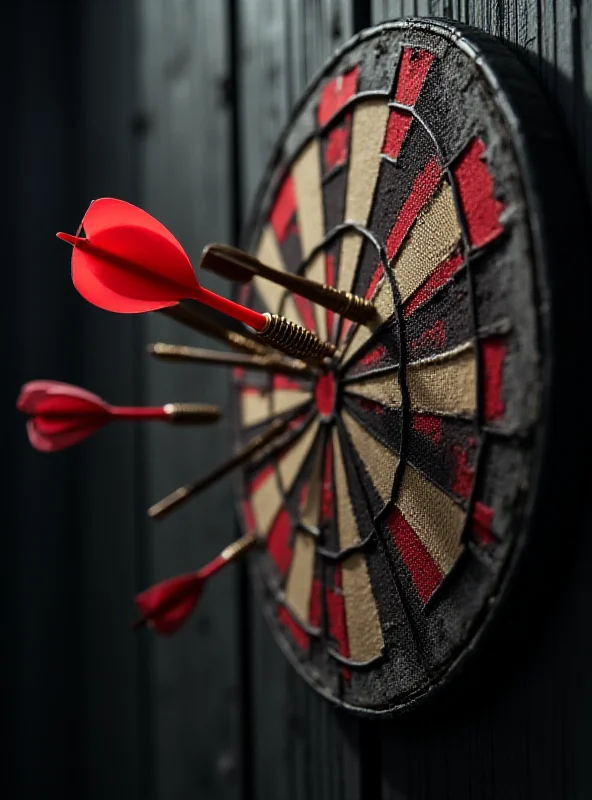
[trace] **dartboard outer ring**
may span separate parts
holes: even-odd
[[[553,531],[564,521],[558,503],[551,500],[576,491],[578,451],[583,448],[583,441],[567,443],[551,420],[565,418],[564,414],[585,417],[584,399],[561,390],[573,369],[578,369],[578,343],[583,341],[579,327],[585,292],[581,285],[583,270],[574,269],[578,277],[566,276],[562,264],[585,264],[585,212],[575,199],[581,196],[561,129],[540,88],[517,57],[498,40],[470,27],[439,20],[407,19],[367,30],[350,40],[315,77],[298,103],[279,139],[255,200],[250,222],[246,228],[242,246],[270,261],[268,248],[261,254],[261,240],[272,222],[281,227],[289,243],[283,249],[284,259],[289,260],[290,219],[271,220],[286,175],[290,175],[292,193],[298,194],[298,176],[294,176],[296,160],[306,148],[311,114],[319,114],[319,97],[327,83],[339,77],[339,91],[355,67],[373,60],[373,76],[386,87],[389,83],[390,98],[395,106],[388,110],[388,115],[400,110],[405,117],[406,108],[396,108],[415,104],[425,89],[426,74],[440,58],[454,60],[466,83],[464,90],[476,84],[477,91],[487,96],[487,114],[483,129],[478,118],[473,121],[479,130],[496,133],[496,140],[484,141],[484,148],[475,143],[474,129],[460,152],[446,156],[438,139],[436,153],[447,163],[448,174],[456,191],[455,206],[461,220],[461,240],[470,252],[483,250],[485,265],[496,258],[487,254],[497,243],[487,240],[487,231],[479,233],[479,220],[470,220],[464,208],[459,211],[461,165],[467,163],[471,152],[472,164],[487,162],[489,146],[504,164],[511,163],[518,174],[504,173],[504,180],[513,184],[509,190],[495,170],[500,169],[498,162],[492,167],[494,187],[488,211],[503,196],[497,217],[502,240],[508,228],[521,230],[526,249],[521,253],[528,266],[515,267],[516,253],[508,255],[503,246],[501,259],[510,258],[510,266],[517,274],[527,275],[522,297],[515,299],[507,333],[502,319],[489,320],[490,333],[498,341],[507,336],[525,336],[515,302],[524,304],[524,316],[531,314],[530,341],[520,341],[520,348],[526,353],[524,364],[531,370],[530,401],[523,390],[522,406],[516,407],[519,423],[528,417],[524,429],[509,431],[513,452],[519,463],[516,480],[519,484],[505,498],[507,507],[500,513],[499,508],[488,508],[488,482],[495,470],[512,469],[514,462],[507,460],[496,467],[481,467],[478,453],[468,466],[473,469],[469,489],[451,489],[449,484],[440,496],[444,505],[458,491],[456,502],[466,510],[455,557],[450,559],[432,549],[431,558],[425,557],[432,567],[415,566],[415,550],[393,560],[388,541],[385,545],[385,524],[399,549],[407,536],[414,536],[414,519],[421,530],[423,515],[415,518],[402,499],[405,472],[409,471],[416,477],[430,474],[430,465],[411,469],[410,426],[421,416],[423,435],[446,439],[448,421],[436,423],[440,426],[433,430],[429,402],[426,407],[414,406],[416,387],[408,376],[417,366],[406,359],[410,347],[407,341],[411,324],[401,322],[407,308],[410,314],[428,307],[435,295],[425,295],[425,287],[430,285],[431,273],[406,290],[397,274],[398,262],[389,254],[387,241],[386,262],[389,266],[384,281],[388,278],[396,313],[391,332],[382,339],[376,335],[359,349],[368,355],[384,343],[389,354],[391,339],[398,337],[398,356],[401,358],[396,374],[406,373],[399,378],[401,408],[394,411],[403,415],[398,441],[392,447],[398,451],[398,463],[405,461],[404,466],[395,468],[391,500],[384,500],[383,512],[376,513],[378,472],[364,471],[365,462],[359,460],[359,451],[352,450],[354,478],[351,471],[344,476],[347,487],[358,479],[360,496],[373,521],[374,557],[359,550],[372,566],[365,569],[377,609],[373,616],[357,621],[357,640],[349,627],[346,590],[342,585],[344,570],[350,569],[347,557],[340,562],[338,579],[337,569],[327,581],[327,566],[321,568],[320,577],[316,563],[322,559],[316,549],[313,557],[313,567],[308,566],[308,587],[305,594],[310,616],[305,621],[293,611],[303,599],[297,587],[290,601],[290,572],[295,570],[296,538],[311,532],[295,527],[292,509],[287,512],[290,536],[280,544],[279,552],[271,554],[270,533],[279,528],[280,504],[262,528],[253,515],[256,476],[266,468],[273,473],[273,482],[281,484],[284,474],[278,466],[283,450],[272,452],[272,466],[266,460],[247,468],[238,481],[239,517],[245,530],[258,533],[262,545],[251,555],[251,571],[258,598],[279,646],[300,674],[321,696],[352,712],[369,717],[389,716],[417,707],[426,700],[438,696],[443,688],[453,685],[473,655],[486,651],[486,644],[499,633],[499,620],[507,624],[505,612],[526,597],[530,604],[536,591],[533,575],[541,576],[549,559],[557,557],[557,547],[553,541]],[[486,370],[496,353],[484,355],[480,337],[487,327],[477,312],[473,312],[477,410],[473,413],[479,416],[478,442],[487,430],[494,439],[502,428],[506,406],[496,413],[495,397],[492,400],[482,387]],[[259,383],[264,379],[251,376],[250,384],[243,371],[236,371],[233,382],[234,420],[238,444],[243,444],[261,426],[244,424],[244,393],[270,394],[270,384]],[[318,463],[310,454],[300,464],[291,495],[298,494],[301,521],[312,481],[308,483],[310,475],[317,468],[316,476],[322,479],[324,468],[318,465],[326,459],[318,455]],[[412,135],[406,123],[394,120],[388,146],[386,137],[382,139],[382,151],[387,157],[380,162],[392,162],[397,168]],[[320,169],[331,166],[323,160],[327,158],[328,137],[336,126],[348,127],[351,150],[356,109],[361,107],[359,82],[350,115],[338,110],[330,121],[326,138],[318,140]],[[466,577],[466,552],[470,550],[474,557],[478,545],[468,540],[479,531],[483,572],[488,564],[492,574],[480,594]],[[310,269],[318,250],[325,258],[328,247],[304,247],[305,232],[298,228],[299,246],[297,262],[304,265],[303,273],[318,279],[316,272],[313,276]],[[481,299],[471,309],[488,306],[484,299],[496,291],[484,279],[479,291],[467,265],[467,282],[474,284],[467,289],[472,304],[481,290]],[[473,603],[469,597],[467,586],[449,606],[453,611],[439,611],[437,623],[425,622],[440,604],[444,607],[463,580],[479,596]],[[332,519],[327,524],[339,541],[340,533],[334,520],[338,516],[334,496],[338,493],[335,463],[329,470],[333,481]],[[421,62],[424,57],[411,55],[414,52],[429,53],[422,82],[404,60]],[[261,311],[266,305],[255,290],[243,287],[238,294],[241,300],[260,305]],[[337,332],[337,344],[347,350],[354,326],[331,329]],[[381,654],[372,657],[372,646],[367,646],[374,626],[380,628]],[[353,272],[359,289],[365,251],[362,243]],[[318,387],[312,387],[312,417],[319,419]],[[328,413],[336,417],[345,417],[350,400],[339,400],[339,408]],[[361,660],[350,657],[353,646],[371,656],[359,667]],[[372,231],[373,205],[359,225]],[[336,238],[342,259],[336,274],[344,267],[343,231]],[[339,427],[338,440],[343,435],[352,444],[353,428]],[[286,314],[289,301],[284,293],[278,308],[267,309]],[[402,236],[397,246],[404,249],[412,238],[408,229]],[[453,357],[463,359],[462,344],[456,348],[445,344],[444,352],[459,350],[460,354]],[[342,627],[331,616],[339,606],[343,617]],[[385,567],[377,568],[378,559],[391,566],[390,584],[384,576],[390,570]],[[439,328],[431,326],[430,342],[438,340]],[[446,320],[448,326],[456,312],[449,305]],[[458,451],[454,432],[448,454]],[[502,531],[495,531],[496,519],[503,516]],[[312,597],[317,586],[320,599],[317,599],[314,613]],[[353,155],[348,151],[347,170],[352,170]],[[346,398],[346,389],[340,382],[339,397]],[[427,203],[435,202],[433,194],[420,210],[427,213]],[[362,415],[357,418],[358,428],[366,425]],[[458,386],[443,385],[454,395]],[[497,535],[503,541],[496,557]],[[458,462],[455,480],[463,477]],[[301,221],[305,218],[298,208],[298,216],[291,219]],[[319,451],[326,452],[326,441],[318,445]],[[300,555],[300,580],[302,580],[302,561],[307,557]],[[280,235],[276,226],[276,256]],[[401,85],[401,74],[407,78],[407,85]],[[383,365],[387,375],[393,363]],[[260,508],[269,509],[268,497]],[[388,617],[398,603],[402,608]],[[381,247],[385,237],[376,236]],[[528,574],[528,589],[522,582]],[[364,606],[364,596],[355,605]],[[389,160],[387,149],[396,154]],[[316,538],[315,547],[325,543]],[[423,292],[423,304],[416,297]],[[508,197],[521,202],[507,203]],[[391,411],[386,400],[383,410]],[[395,258],[404,260],[399,250]],[[428,549],[425,539],[422,553]],[[486,554],[491,545],[493,555]],[[385,132],[391,121],[385,121]],[[409,634],[405,624],[414,630]]]

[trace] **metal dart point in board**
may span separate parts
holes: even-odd
[[[452,684],[489,631],[532,544],[536,514],[549,513],[547,441],[549,410],[558,408],[557,363],[549,358],[555,297],[549,276],[563,259],[550,232],[575,181],[562,156],[561,137],[538,86],[510,50],[486,34],[444,21],[409,19],[362,32],[336,54],[307,89],[280,138],[260,187],[241,249],[213,242],[203,250],[199,267],[233,282],[232,301],[202,287],[182,246],[164,226],[136,206],[108,197],[91,203],[78,235],[58,234],[72,245],[72,279],[81,295],[100,308],[120,313],[161,312],[226,344],[234,353],[157,342],[147,349],[157,359],[233,369],[234,455],[150,507],[149,516],[158,519],[232,472],[242,536],[203,568],[160,583],[137,596],[139,622],[162,634],[173,634],[192,614],[207,579],[247,552],[257,595],[279,646],[305,680],[332,703],[371,718],[410,710]],[[53,450],[76,443],[112,418],[211,423],[220,415],[215,407],[179,404],[160,408],[117,410],[84,390],[40,380],[24,387],[18,407],[29,416],[29,436],[35,448]],[[232,328],[207,316],[205,305],[234,320]],[[541,173],[554,191],[542,190]]]

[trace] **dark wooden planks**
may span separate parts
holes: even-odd
[[[83,673],[87,689],[84,717],[85,757],[84,762],[85,796],[93,799],[108,796],[151,797],[151,727],[148,683],[150,675],[145,642],[134,636],[129,628],[134,611],[132,600],[145,576],[145,525],[139,503],[142,477],[141,444],[143,430],[135,426],[113,426],[90,440],[82,447],[81,508],[82,589],[81,598],[86,630]],[[81,4],[81,88],[85,99],[81,120],[81,149],[79,165],[85,180],[77,214],[61,224],[67,230],[75,230],[89,202],[99,196],[115,196],[137,203],[132,115],[136,100],[134,29],[136,18],[132,7],[110,0],[99,7],[90,1]],[[82,385],[115,403],[129,404],[142,401],[139,375],[138,349],[144,325],[143,320],[107,313],[85,303],[81,321]],[[109,41],[109,58],[105,57],[104,42]],[[64,270],[71,254],[62,254]]]
[[[229,49],[229,20],[225,3],[173,2],[145,0],[140,4],[141,102],[138,120],[144,132],[140,154],[142,180],[140,189],[141,205],[164,222],[178,237],[196,265],[202,248],[208,241],[228,241],[231,235]],[[156,795],[170,800],[202,797],[227,799],[240,797],[239,709],[238,690],[240,655],[238,648],[238,573],[230,570],[209,585],[196,616],[174,638],[155,640],[153,678]],[[153,555],[153,577],[158,579],[193,570],[217,554],[235,535],[231,486],[226,480],[161,522],[151,523],[148,534]],[[146,501],[152,503],[177,486],[204,473],[229,454],[230,430],[227,418],[215,426],[190,429],[153,426],[146,435],[144,470]],[[138,351],[136,357],[145,360],[145,402],[200,401],[222,404],[225,411],[230,375],[217,367],[156,363]],[[205,346],[212,344],[155,313],[147,321],[146,341],[159,340]],[[202,282],[210,288],[227,293],[228,285],[208,274]]]

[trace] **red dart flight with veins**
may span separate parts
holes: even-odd
[[[73,245],[72,276],[75,287],[86,300],[103,309],[120,313],[139,313],[173,306],[183,299],[197,300],[230,316],[259,331],[267,325],[267,319],[264,315],[244,307],[202,287],[197,280],[191,262],[180,244],[168,229],[146,212],[127,202],[112,198],[102,198],[91,203],[81,223],[84,236],[76,236],[58,232],[57,237]]]

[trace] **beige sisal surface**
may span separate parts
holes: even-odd
[[[368,661],[380,655],[383,647],[383,638],[376,605],[369,577],[365,556],[361,553],[355,553],[342,562],[342,588],[345,608],[350,658],[357,661]]]
[[[452,189],[448,183],[443,183],[426,207],[419,213],[399,253],[392,263],[402,302],[408,299],[419,286],[427,279],[440,263],[448,257],[459,243],[461,232],[455,207]]]
[[[382,99],[359,102],[355,108],[352,122],[345,212],[345,221],[356,222],[362,225],[367,224],[380,164],[380,157],[389,110],[387,105]],[[338,288],[350,291],[361,247],[361,238],[357,236],[345,236],[342,243],[338,281]]]
[[[429,360],[415,362],[407,366],[407,384],[412,410],[435,414],[445,415],[472,416],[476,408],[476,366],[474,350],[471,343]],[[381,376],[358,380],[348,384],[348,391],[390,407],[401,407],[401,394],[396,370]]]
[[[310,613],[310,599],[314,574],[315,542],[313,537],[309,534],[296,531],[292,559],[286,584],[285,597],[286,602],[297,616],[305,622],[309,623]]]
[[[278,484],[276,472],[274,470],[267,478],[251,495],[251,503],[257,530],[260,536],[267,536],[271,525],[283,503],[283,497]],[[319,424],[315,419],[284,456],[279,460],[278,469],[285,492],[289,493],[318,432]]]
[[[351,501],[345,469],[343,463],[343,455],[337,431],[334,427],[332,435],[333,445],[333,455],[337,518],[340,549],[344,549],[359,542],[360,538]]]
[[[345,426],[352,440],[353,445],[363,463],[376,490],[384,503],[390,499],[395,472],[399,461],[398,456],[387,448],[363,428],[357,420],[345,410],[341,415]]]
[[[396,503],[405,518],[443,572],[447,573],[456,561],[462,549],[460,542],[465,518],[463,509],[410,465],[406,465]]]

